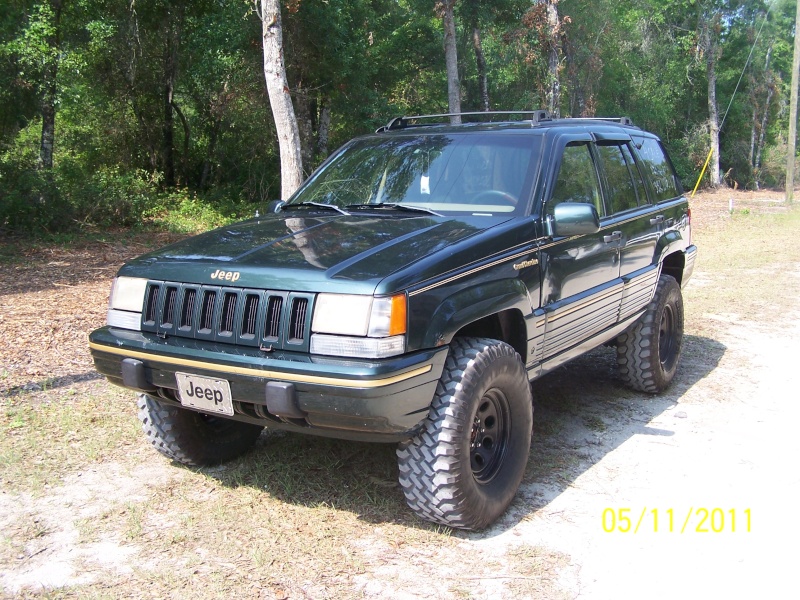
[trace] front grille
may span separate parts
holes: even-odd
[[[285,348],[301,350],[307,350],[310,333],[310,311],[314,295],[264,290],[258,290],[149,281],[145,297],[142,319],[142,331],[157,333],[162,336],[172,336],[277,349]]]

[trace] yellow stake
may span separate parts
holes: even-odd
[[[707,168],[712,156],[713,152],[713,147],[709,152],[708,156],[702,169],[701,173],[693,190],[691,197],[693,198],[697,190]]]

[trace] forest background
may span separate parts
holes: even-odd
[[[782,186],[786,173],[788,119],[796,0],[421,0],[51,0],[1,0],[0,5],[0,233],[29,232],[47,233],[149,224],[178,231],[211,226],[249,215],[281,196],[281,166],[277,131],[265,80],[265,45],[262,33],[280,24],[286,81],[299,137],[303,176],[307,176],[339,145],[400,115],[448,112],[547,108],[559,116],[630,116],[638,125],[662,137],[686,186],[691,190],[716,139],[720,145],[702,185],[753,189]],[[267,22],[267,3],[281,9]]]

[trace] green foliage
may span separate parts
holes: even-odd
[[[247,215],[278,196],[280,185],[278,145],[264,82],[260,23],[249,0],[156,0],[146,3],[123,0],[74,0],[59,3],[52,0],[16,0],[0,5],[0,229],[56,232],[92,226],[129,225],[151,222],[176,231],[218,225],[237,215]],[[699,16],[720,13],[717,99],[721,114],[727,106],[760,28],[765,25],[722,131],[721,168],[740,187],[783,185],[795,0],[773,0],[767,19],[767,0],[562,0],[557,4],[560,18],[561,108],[562,115],[626,115],[664,139],[686,187],[693,187],[708,152],[706,64],[698,45]],[[428,0],[292,0],[284,3],[285,61],[299,119],[304,120],[309,173],[327,154],[354,135],[369,132],[395,115],[443,112],[447,106],[441,18]],[[456,4],[463,110],[476,110],[481,104],[472,30],[480,28],[492,109],[541,109],[548,76],[542,17],[530,0],[499,0],[491,3],[463,0]],[[38,165],[45,72],[57,65],[54,169],[46,171]],[[330,115],[327,146],[321,138],[325,116]],[[174,183],[167,181],[167,166],[175,172]]]
[[[233,200],[228,197],[220,197],[214,198],[200,197],[183,191],[179,191],[162,197],[145,211],[143,216],[145,221],[166,230],[177,233],[194,233],[215,228],[245,218],[253,216],[255,209],[252,205]]]

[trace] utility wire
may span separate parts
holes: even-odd
[[[748,57],[738,81],[732,96],[726,110],[719,128],[720,132],[723,127],[729,111],[732,105],[734,99],[747,68],[750,63],[756,46],[758,42],[764,27],[767,21],[773,5],[773,3],[770,3],[759,30],[752,46]]]
[[[773,3],[769,3],[766,14],[752,46],[746,62],[743,68],[722,120],[719,127],[719,132],[721,132],[724,126],[728,114],[747,68],[751,61],[755,49],[772,8]],[[696,184],[692,192],[691,197],[695,197],[694,196],[705,173],[713,153],[713,146],[708,155]]]

